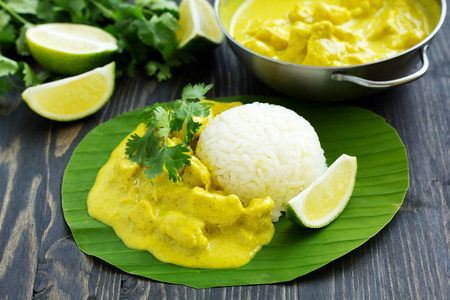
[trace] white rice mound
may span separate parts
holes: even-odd
[[[232,108],[215,117],[201,133],[197,146],[197,156],[210,169],[225,192],[237,195],[245,205],[254,198],[270,196],[275,203],[271,219],[276,222],[281,215],[280,211],[285,211],[287,202],[297,195],[306,188],[327,169],[325,157],[317,135],[310,123],[293,111],[281,106],[262,103],[253,103]]]

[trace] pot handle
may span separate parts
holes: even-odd
[[[355,76],[347,74],[339,73],[334,73],[331,75],[331,79],[337,81],[346,81],[354,83],[364,87],[373,88],[385,88],[399,85],[411,82],[421,77],[425,74],[428,69],[429,65],[429,61],[426,53],[429,45],[425,45],[420,52],[420,56],[423,64],[419,70],[414,73],[404,77],[397,79],[386,81],[374,81],[365,79]]]

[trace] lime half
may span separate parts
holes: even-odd
[[[176,31],[177,37],[179,41],[179,48],[195,54],[209,51],[221,44],[224,40],[224,35],[220,28],[216,19],[212,5],[207,0],[182,0],[179,7],[180,16],[179,21],[180,29]]]
[[[318,228],[323,227],[329,224],[339,216],[346,206],[353,192],[355,182],[357,167],[357,158],[343,154],[327,169],[327,171],[297,196],[288,202],[286,209],[288,219],[294,223],[305,227],[314,228]]]
[[[76,76],[63,79],[28,88],[23,92],[22,97],[29,106],[29,107],[40,115],[49,119],[60,121],[68,121],[80,119],[96,112],[108,101],[111,96],[114,89],[115,71],[115,63],[113,62],[107,65]]]
[[[101,29],[95,27],[79,24],[56,23],[38,25],[30,28],[26,32],[26,38],[29,49],[34,59],[41,65],[48,70],[63,75],[75,75],[83,73],[98,67],[103,66],[112,61],[114,53],[118,50],[117,40],[112,35]]]

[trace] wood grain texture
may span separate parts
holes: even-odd
[[[96,114],[83,120],[67,123],[49,121],[37,115],[22,102],[8,114],[0,117],[0,299],[257,299],[447,299],[450,294],[450,215],[449,211],[450,193],[450,81],[450,27],[447,20],[429,48],[430,69],[424,77],[417,81],[349,104],[369,109],[385,118],[398,132],[405,145],[409,159],[410,187],[401,208],[389,225],[362,246],[320,269],[290,282],[269,285],[239,286],[198,290],[180,285],[165,284],[127,274],[95,258],[86,255],[78,249],[64,220],[61,205],[61,185],[63,173],[73,151],[86,134],[96,126],[122,113],[154,103],[178,98],[185,84],[202,82],[215,84],[209,95],[213,97],[241,95],[279,96],[276,92],[263,85],[238,62],[227,45],[223,45],[197,63],[178,69],[171,80],[161,83],[139,75],[134,79],[120,78],[113,96],[106,106]]]

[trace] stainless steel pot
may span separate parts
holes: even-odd
[[[280,61],[263,56],[250,50],[239,43],[229,34],[227,25],[221,20],[224,16],[229,19],[244,0],[215,0],[215,12],[220,26],[232,50],[239,60],[263,82],[279,92],[295,98],[314,101],[335,102],[359,98],[373,94],[387,88],[409,83],[423,76],[426,72],[429,66],[427,51],[432,39],[443,24],[446,14],[446,0],[417,0],[425,3],[431,1],[439,2],[440,10],[434,17],[436,21],[435,29],[423,41],[411,48],[390,58],[364,64],[341,67],[318,67],[294,64]]]

